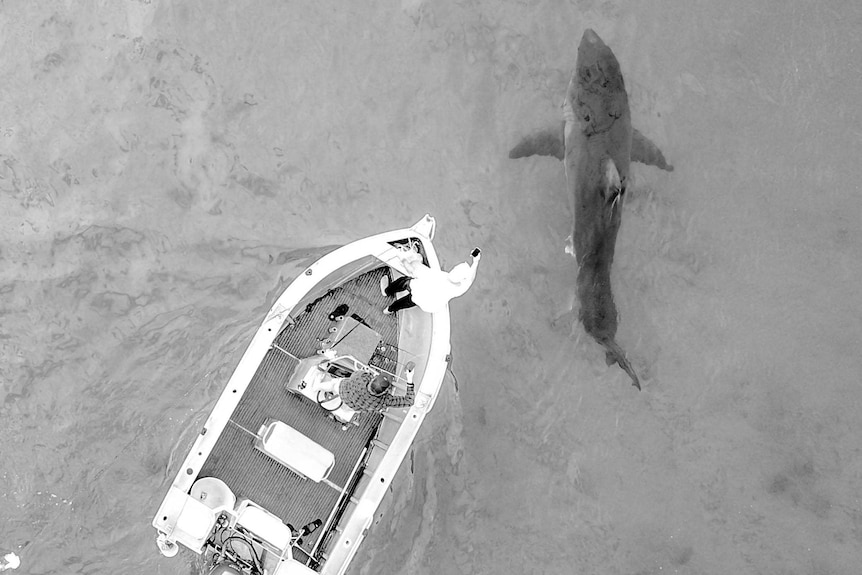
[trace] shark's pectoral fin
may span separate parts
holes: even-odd
[[[559,124],[553,128],[549,128],[533,134],[525,138],[509,152],[509,158],[513,159],[527,157],[534,155],[552,156],[560,160],[564,159],[565,149],[564,151],[563,130]]]
[[[656,144],[655,144],[636,129],[632,129],[631,160],[649,165],[653,165],[661,169],[668,171],[673,171],[673,166],[667,163],[661,151]]]

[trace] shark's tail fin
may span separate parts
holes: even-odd
[[[627,358],[625,353],[613,338],[601,341],[601,343],[606,349],[606,360],[608,365],[616,363],[631,377],[633,386],[641,390],[639,379],[636,373]]]

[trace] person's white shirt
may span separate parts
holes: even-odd
[[[410,292],[414,303],[425,312],[432,313],[442,310],[451,299],[464,294],[471,286],[475,279],[481,254],[472,258],[472,263],[463,262],[455,266],[448,272],[432,269],[420,262],[411,263],[407,269],[412,277],[410,284]]]

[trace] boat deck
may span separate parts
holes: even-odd
[[[353,424],[344,426],[332,419],[320,406],[306,398],[289,392],[285,386],[300,359],[313,356],[317,353],[320,338],[325,338],[331,324],[329,314],[342,303],[349,306],[348,316],[361,318],[363,324],[380,334],[381,340],[370,358],[357,358],[379,369],[394,372],[396,368],[398,339],[397,314],[386,316],[382,314],[383,307],[392,301],[380,294],[379,280],[387,268],[383,266],[366,273],[332,290],[294,317],[295,323],[284,328],[263,360],[219,439],[202,468],[199,477],[216,477],[224,481],[239,499],[247,498],[262,506],[297,529],[317,518],[325,522],[355,474],[366,447],[374,436],[383,417],[379,414],[357,412]],[[253,447],[258,430],[269,417],[284,422],[333,453],[336,463],[327,480],[319,483],[301,477]],[[303,541],[303,549],[309,552],[324,533],[324,529],[319,529]]]

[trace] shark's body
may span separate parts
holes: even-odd
[[[669,171],[673,170],[655,145],[632,128],[627,95],[619,64],[613,53],[592,30],[586,30],[580,43],[576,68],[568,87],[564,104],[564,129],[545,130],[525,139],[509,153],[512,159],[536,154],[554,156],[564,161],[567,184],[575,199],[575,211],[572,247],[578,264],[577,295],[580,302],[579,318],[590,335],[606,348],[608,364],[617,363],[631,376],[634,386],[640,389],[639,379],[623,351],[615,340],[618,323],[617,311],[611,290],[610,275],[617,235],[621,222],[621,203],[627,184],[630,164],[632,160],[654,165]]]

